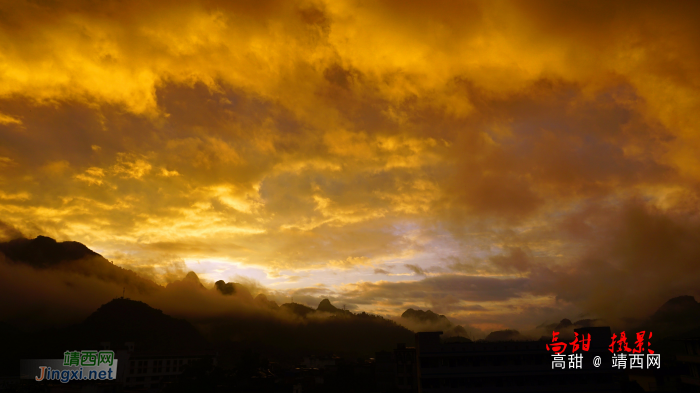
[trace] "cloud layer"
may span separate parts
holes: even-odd
[[[0,101],[0,234],[6,238],[44,234],[62,240],[78,240],[118,264],[167,283],[190,268],[212,281],[248,276],[282,296],[329,296],[379,313],[397,315],[408,306],[431,308],[465,323],[517,327],[581,316],[614,318],[644,314],[669,297],[695,291],[700,171],[698,119],[700,76],[700,14],[697,2],[522,2],[361,2],[345,1],[180,2],[12,2],[0,5]]]

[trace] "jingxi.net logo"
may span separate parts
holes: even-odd
[[[116,379],[117,361],[113,351],[105,350],[107,351],[84,350],[82,351],[68,351],[64,352],[64,359],[30,359],[21,361],[21,373],[23,378],[33,378],[37,381],[50,380],[58,381],[66,383],[72,380],[112,380]]]

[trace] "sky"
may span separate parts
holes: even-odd
[[[193,270],[209,285],[218,280],[253,283],[281,302],[295,301],[315,306],[325,297],[338,306],[394,317],[410,307],[431,310],[478,329],[521,328],[561,319],[643,317],[675,295],[700,295],[700,132],[698,128],[700,95],[700,2],[594,1],[254,1],[35,1],[0,1],[0,231],[4,237],[43,235],[82,243],[117,264],[165,285]]]

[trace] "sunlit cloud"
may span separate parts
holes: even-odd
[[[409,305],[440,309],[456,318],[477,318],[482,327],[536,323],[522,311],[531,306],[537,319],[563,311],[615,315],[600,299],[586,299],[576,287],[563,285],[590,260],[624,264],[634,252],[624,247],[634,216],[647,230],[660,222],[685,234],[692,233],[700,204],[700,135],[697,131],[700,77],[698,5],[694,3],[586,2],[465,2],[341,1],[203,2],[93,2],[57,3],[11,2],[1,5],[0,61],[0,213],[7,224],[26,236],[44,235],[82,242],[116,262],[165,283],[190,268],[209,281],[249,276],[284,295],[325,282],[331,295],[349,305],[394,315]],[[670,273],[655,284],[664,296],[687,294],[692,284],[674,284]],[[669,272],[680,271],[694,250],[690,247],[675,260],[645,261],[646,270],[664,264]],[[324,294],[304,293],[310,303]]]

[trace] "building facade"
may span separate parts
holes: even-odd
[[[612,368],[610,353],[605,354],[610,336],[610,328],[576,329],[579,334],[590,333],[592,337],[592,344],[583,361],[580,369],[570,366],[566,352],[564,358],[566,363],[564,369],[554,368],[552,354],[545,349],[546,341],[472,342],[460,342],[442,343],[440,339],[441,332],[425,332],[416,334],[417,375],[419,392],[430,393],[463,391],[482,392],[619,392],[625,377],[621,372]],[[595,368],[592,359],[597,355],[601,356],[602,364]]]

